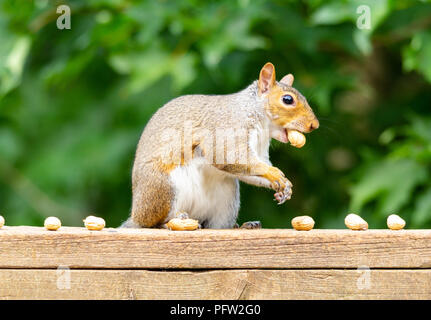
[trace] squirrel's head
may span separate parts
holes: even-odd
[[[273,125],[271,136],[276,139],[284,143],[288,142],[286,130],[296,130],[305,133],[307,133],[319,127],[319,122],[304,96],[299,91],[292,87],[294,79],[293,75],[289,74],[285,76],[278,82],[276,81],[274,64],[270,63],[266,63],[261,70],[258,82],[258,96],[265,98],[265,109],[266,113]]]

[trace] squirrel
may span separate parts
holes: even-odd
[[[139,228],[162,227],[179,212],[185,212],[192,218],[198,220],[203,228],[224,229],[237,227],[236,222],[240,205],[239,181],[254,185],[273,189],[275,200],[280,204],[291,198],[292,184],[280,169],[271,165],[269,158],[269,147],[271,138],[287,143],[290,129],[307,133],[319,127],[319,122],[305,98],[299,91],[292,87],[294,78],[291,73],[276,82],[274,65],[268,61],[261,69],[259,79],[240,92],[224,95],[184,95],[169,101],[154,114],[145,127],[138,144],[132,174],[132,208],[130,217],[120,227]],[[243,223],[243,228],[260,228],[260,222]]]

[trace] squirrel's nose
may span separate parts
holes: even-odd
[[[318,128],[319,128],[319,121],[317,119],[313,119],[315,120],[312,120],[309,126],[309,131],[312,131]]]

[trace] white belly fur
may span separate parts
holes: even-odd
[[[175,198],[167,220],[172,219],[178,211],[184,211],[188,213],[190,218],[196,219],[207,228],[232,228],[236,221],[239,208],[239,185],[238,180],[205,163],[204,159],[198,158],[192,160],[188,165],[179,167],[173,170],[170,174],[170,178],[175,190]]]

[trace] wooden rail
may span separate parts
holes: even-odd
[[[288,229],[238,230],[201,230],[190,232],[176,232],[165,230],[143,229],[116,229],[108,228],[101,231],[89,231],[84,228],[64,227],[57,231],[48,231],[39,227],[3,227],[0,231],[0,299],[431,299],[431,230],[372,230],[362,231],[340,230],[326,230],[296,231]]]

